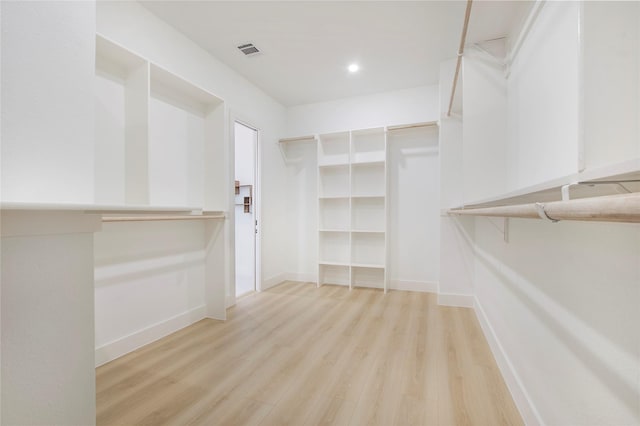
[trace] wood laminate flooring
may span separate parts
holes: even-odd
[[[267,291],[242,298],[228,313],[227,322],[203,320],[107,364],[97,369],[97,425],[104,425],[330,425],[521,425],[522,421],[503,380],[472,309],[439,307],[434,294],[393,291],[385,295],[379,290],[359,288],[350,291],[342,286],[323,286],[318,289],[313,284],[286,282]]]

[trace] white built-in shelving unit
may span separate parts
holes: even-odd
[[[130,242],[154,229],[156,234],[170,238],[177,236],[202,235],[201,242],[190,247],[201,255],[197,266],[185,261],[179,266],[190,271],[181,288],[172,286],[172,278],[157,278],[147,288],[156,289],[167,299],[187,288],[191,295],[199,294],[201,300],[192,300],[188,308],[196,313],[193,318],[204,316],[217,319],[225,319],[226,287],[225,242],[228,235],[225,211],[229,210],[233,187],[229,172],[229,145],[225,135],[225,106],[222,99],[190,80],[99,34],[96,38],[95,82],[95,206],[86,209],[87,214],[100,215],[102,225],[96,239],[94,255],[97,260],[108,251],[131,253]],[[107,323],[122,312],[99,289],[95,295],[102,317],[97,316],[96,327],[105,332]],[[127,352],[140,344],[133,337],[117,348],[105,344],[96,348],[96,363],[101,364]],[[148,256],[158,269],[167,267],[169,260],[160,256]],[[94,279],[97,284],[109,273],[94,264]],[[127,278],[117,291],[129,292],[124,283],[137,283],[134,278]],[[121,261],[117,266],[126,272],[133,267]],[[185,307],[176,303],[170,309],[181,310]],[[125,229],[130,240],[119,238]],[[159,328],[150,332],[158,337],[162,334]],[[155,312],[142,313],[152,319]],[[136,250],[148,250],[142,243]]]
[[[96,94],[95,201],[99,204],[146,206],[195,206],[203,210],[224,210],[227,202],[224,156],[224,105],[222,99],[191,82],[102,36],[96,35]]]
[[[388,289],[387,268],[387,145],[385,128],[361,130],[318,135],[318,203],[319,235],[318,286],[326,283],[350,286],[359,286]]]

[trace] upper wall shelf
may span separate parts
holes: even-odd
[[[150,64],[150,82],[151,94],[155,97],[177,103],[184,108],[193,111],[204,114],[222,103],[221,99],[207,91],[193,84],[155,64]]]
[[[467,202],[457,208],[473,208],[503,206],[539,202],[549,202],[562,200],[562,186],[578,183],[582,184],[573,186],[569,190],[571,199],[618,194],[624,191],[615,183],[626,181],[624,185],[630,192],[640,192],[640,158],[630,160],[565,176],[539,184],[523,188],[493,197]],[[587,183],[595,183],[590,185]]]
[[[207,90],[103,36],[96,33],[95,128],[95,199],[98,204],[159,206],[166,205],[195,205],[202,209],[221,210],[226,208],[228,188],[224,185],[228,163],[225,153],[225,132],[226,122],[223,100]]]
[[[48,203],[4,202],[0,204],[0,209],[5,210],[38,210],[61,211],[83,211],[89,213],[101,213],[99,212],[118,213],[181,213],[202,212],[201,207],[193,206],[157,206],[135,205],[115,205],[93,204]]]
[[[110,75],[119,77],[124,80],[134,70],[146,64],[145,60],[139,56],[117,44],[99,35],[96,38],[96,69],[105,72]]]

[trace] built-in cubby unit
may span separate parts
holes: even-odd
[[[351,254],[351,263],[355,266],[361,266],[383,268],[385,267],[385,233],[354,232],[352,233]]]
[[[101,204],[147,206],[182,206],[204,210],[226,210],[226,171],[224,133],[224,105],[222,100],[210,92],[98,34],[96,40],[96,95],[95,200]]]
[[[342,231],[349,232],[350,228],[349,205],[349,198],[344,197],[342,198],[321,198],[319,201],[319,228],[321,232],[330,231]]]
[[[320,249],[319,252],[320,264],[344,265],[348,266],[350,262],[349,243],[349,233],[340,231],[333,231],[329,232],[321,232],[319,238]]]
[[[369,129],[365,130],[357,131],[352,132],[351,155],[351,162],[355,164],[364,163],[384,163],[386,158],[385,141],[385,134],[383,129]]]
[[[351,221],[351,228],[352,232],[385,232],[385,228],[386,202],[385,197],[357,197],[352,200]]]
[[[351,278],[352,286],[361,287],[378,288],[384,290],[385,286],[385,269],[378,267],[365,267],[354,265],[351,272]]]
[[[349,165],[350,136],[349,132],[340,132],[322,135],[318,141],[318,167],[341,165]]]
[[[349,286],[351,280],[350,275],[350,266],[346,265],[341,265],[325,264],[321,263],[319,266],[319,274],[318,281],[320,285],[324,283],[328,283],[340,285]]]
[[[318,183],[318,193],[320,198],[348,198],[350,195],[350,187],[349,183],[350,175],[350,169],[348,164],[346,165],[334,166],[319,166]]]
[[[356,163],[352,164],[351,181],[351,191],[352,197],[385,197],[386,187],[386,166],[385,162],[379,162],[375,163],[366,163],[362,164]]]
[[[340,285],[372,287],[387,290],[387,196],[387,141],[385,128],[362,130],[318,135],[318,195],[319,251],[318,286],[327,283]]]

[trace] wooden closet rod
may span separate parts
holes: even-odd
[[[450,101],[447,116],[451,115],[457,83],[461,65],[462,56],[464,52],[464,48],[466,41],[466,37],[468,29],[468,25],[471,11],[472,0],[467,0],[466,10],[465,15],[464,23],[462,31],[460,43],[457,55],[457,60],[455,72],[453,82]]]
[[[296,142],[311,141],[315,141],[315,136],[311,135],[307,136],[303,136],[299,137],[287,138],[279,139],[280,144],[281,143]]]
[[[433,122],[426,122],[410,124],[402,125],[389,126],[387,129],[389,131],[406,129],[413,128],[428,127],[437,126],[439,122],[435,121],[431,121]]]
[[[568,220],[640,223],[640,193],[625,194],[595,197],[563,201],[550,202],[479,208],[459,209],[448,210],[450,214],[463,215],[541,219],[546,219],[552,221]]]

